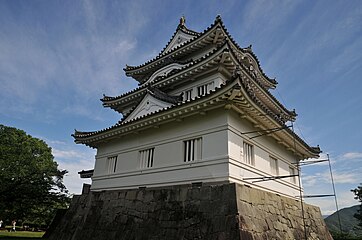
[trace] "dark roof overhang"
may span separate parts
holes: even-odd
[[[287,127],[278,115],[273,112],[264,104],[256,98],[245,79],[248,79],[241,74],[236,74],[230,81],[206,95],[190,101],[184,101],[153,113],[136,118],[126,122],[119,122],[111,127],[99,131],[91,132],[83,132],[77,131],[72,135],[75,139],[75,142],[87,145],[92,147],[96,147],[103,143],[119,137],[133,132],[137,132],[172,121],[217,108],[223,107],[227,109],[232,109],[238,112],[244,118],[246,118],[253,123],[255,127],[265,131],[265,129],[282,128],[279,132],[271,132],[270,135],[289,150],[295,152],[299,159],[303,159],[318,156],[320,152],[319,148],[311,147],[306,143],[296,134]]]

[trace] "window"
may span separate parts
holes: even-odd
[[[140,151],[140,168],[143,169],[147,168],[151,168],[153,167],[154,155],[154,148],[149,148],[151,149],[148,149]]]
[[[202,96],[206,95],[207,91],[207,88],[208,84],[203,85],[199,86],[197,88],[198,94],[198,96]]]
[[[253,146],[248,143],[244,142],[243,145],[243,150],[244,162],[248,164],[253,166],[255,165],[254,160],[254,153]]]
[[[275,176],[279,175],[279,173],[278,160],[276,158],[272,157],[270,157],[270,166],[271,174]]]
[[[296,175],[296,173],[294,172],[296,172],[294,167],[289,166],[289,174],[292,175]],[[295,176],[291,176],[290,178],[290,182],[294,183],[295,185],[296,183],[296,177]]]
[[[184,162],[190,162],[199,159],[201,159],[201,150],[202,139],[200,138],[196,138],[198,139],[193,139],[185,141],[184,142]]]
[[[113,157],[108,157],[107,161],[108,163],[108,173],[115,173],[117,168],[117,156],[111,156]]]
[[[185,91],[185,95],[183,96],[185,96],[185,100],[191,100],[192,98],[192,89],[188,89],[190,90]]]

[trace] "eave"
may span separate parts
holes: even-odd
[[[149,84],[141,86],[131,91],[116,97],[111,97],[105,96],[102,100],[104,107],[109,107],[121,113],[125,107],[133,106],[145,95],[147,88],[151,85],[158,88],[166,88],[170,85],[177,83],[179,84],[186,79],[193,79],[198,75],[203,74],[208,71],[220,67],[220,62],[223,68],[227,68],[230,75],[235,68],[234,64],[235,60],[231,62],[227,62],[225,58],[229,53],[229,47],[226,42],[224,44],[208,54],[194,62],[180,69],[179,71],[173,72],[169,75],[158,78],[154,81]]]
[[[90,169],[92,170],[83,170],[77,173],[80,175],[80,178],[90,178],[92,177],[94,173],[94,169]]]
[[[125,122],[119,122],[113,126],[96,132],[81,132],[77,131],[72,135],[75,139],[75,143],[80,143],[92,147],[96,147],[109,141],[131,133],[137,133],[146,129],[151,128],[158,127],[163,124],[173,121],[177,121],[192,115],[204,113],[213,109],[223,107],[226,109],[231,109],[238,112],[242,118],[247,118],[250,122],[254,123],[254,127],[258,128],[262,130],[277,128],[283,128],[279,131],[270,133],[270,136],[274,138],[278,143],[283,145],[289,150],[295,153],[299,160],[311,157],[317,157],[321,149],[311,147],[307,144],[298,136],[288,128],[285,128],[285,124],[271,111],[259,101],[257,101],[250,90],[248,92],[248,87],[245,81],[246,76],[238,75],[226,84],[216,89],[205,96],[189,101],[182,102],[165,109]]]
[[[146,89],[151,83],[154,87],[167,89],[175,84],[182,84],[183,81],[193,79],[198,75],[206,73],[210,70],[219,71],[226,70],[226,74],[230,76],[234,73],[239,71],[249,76],[251,85],[261,100],[276,114],[280,115],[284,119],[284,123],[287,121],[294,121],[296,116],[295,112],[286,109],[252,73],[249,69],[245,68],[238,57],[234,47],[230,45],[230,41],[225,41],[224,44],[193,63],[182,68],[178,71],[166,76],[158,78],[154,81],[147,85],[142,86],[136,89],[117,97],[109,97],[101,99],[105,107],[109,107],[119,112],[122,112],[124,108],[131,106],[133,108],[146,93]]]
[[[201,114],[205,111],[209,111],[214,108],[221,107],[220,103],[226,98],[222,93],[222,90],[227,90],[231,87],[231,83],[218,88],[206,95],[201,97],[197,97],[190,101],[184,101],[175,105],[141,117],[136,118],[126,122],[120,122],[108,128],[102,130],[91,132],[83,132],[75,130],[75,133],[71,135],[74,137],[76,143],[80,143],[92,147],[96,147],[100,144],[110,140],[116,138],[132,133],[138,132],[150,128],[154,128],[171,121],[182,119],[195,114]]]
[[[296,157],[300,160],[308,158],[312,158],[319,157],[320,151],[319,147],[311,147],[288,127],[280,117],[273,112],[264,104],[256,98],[253,92],[249,87],[245,76],[239,76],[241,86],[239,91],[232,100],[232,103],[227,107],[238,112],[241,118],[245,118],[252,122],[255,128],[260,129],[263,135],[269,129],[281,128],[280,130],[275,132],[271,131],[267,135],[272,137],[280,144],[284,145],[289,150],[295,153]]]
[[[177,47],[171,50],[164,52],[164,50],[167,46],[161,51],[159,55],[145,63],[141,65],[137,66],[126,66],[124,70],[127,76],[131,76],[132,77],[141,83],[145,81],[144,79],[148,72],[152,72],[158,69],[164,63],[167,58],[178,59],[188,55],[195,51],[203,48],[208,45],[212,44],[216,45],[222,43],[225,37],[218,33],[221,29],[221,19],[216,21],[202,33],[194,38],[186,41]]]
[[[263,101],[274,113],[279,114],[285,119],[284,122],[289,121],[295,121],[295,119],[297,115],[294,110],[290,111],[282,104],[270,93],[268,88],[267,88],[260,82],[260,78],[257,78],[250,69],[246,68],[240,61],[234,48],[230,45],[227,46],[230,46],[230,54],[233,58],[236,63],[238,63],[238,67],[239,69],[235,71],[235,74],[238,74],[242,72],[243,74],[249,76],[249,78],[253,81],[249,81],[251,86],[257,94],[260,100],[264,100]]]
[[[166,45],[161,51],[158,55],[162,55],[171,43],[175,37],[178,31],[180,31],[188,35],[196,37],[201,35],[201,33],[199,32],[197,32],[187,28],[184,23],[181,22],[181,18],[180,20],[180,23],[176,29],[174,33]]]
[[[164,51],[170,42],[166,46],[161,52],[160,54],[153,59],[139,66],[127,66],[124,69],[127,75],[132,77],[141,83],[145,82],[147,80],[146,76],[155,71],[165,64],[168,59],[176,59],[184,56],[203,48],[207,45],[214,45],[216,46],[229,39],[234,48],[238,53],[238,59],[243,58],[249,59],[250,63],[245,63],[245,67],[251,71],[250,66],[251,62],[255,62],[257,70],[262,75],[257,76],[262,84],[268,89],[275,88],[277,83],[275,79],[269,78],[263,71],[260,65],[260,63],[257,57],[253,52],[250,46],[246,48],[241,48],[231,36],[222,21],[220,16],[217,16],[213,24],[202,33],[198,35],[195,34],[195,38],[189,40],[177,47],[166,52]],[[243,65],[242,61],[239,62]],[[173,36],[170,41],[172,40]]]

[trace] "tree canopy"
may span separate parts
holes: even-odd
[[[359,226],[361,226],[362,228],[362,183],[356,188],[351,190],[355,195],[355,199],[359,200],[359,201],[361,204],[359,209],[355,215],[354,213],[354,217],[358,219],[359,221]]]
[[[68,172],[65,170],[59,170],[58,165],[55,161],[50,148],[44,141],[28,135],[23,131],[15,128],[5,126],[0,124],[0,218],[8,221],[14,219],[31,222],[39,224],[49,224],[57,208],[65,208],[69,199],[67,190],[63,183],[63,176]]]

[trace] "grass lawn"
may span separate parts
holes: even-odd
[[[12,232],[4,231],[0,231],[0,239],[3,240],[16,240],[25,239],[40,240],[41,238],[44,234],[44,232],[36,232],[22,231]]]

